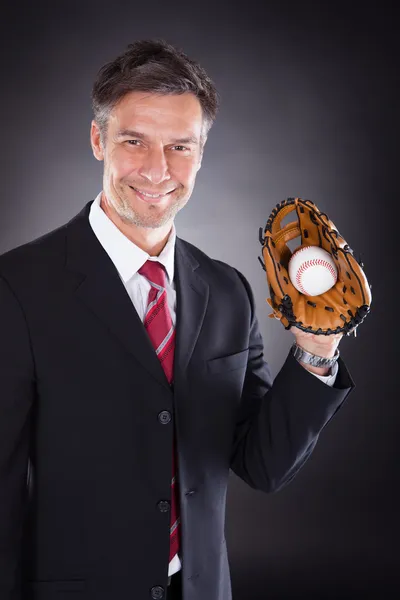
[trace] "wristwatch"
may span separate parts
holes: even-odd
[[[332,367],[337,361],[339,357],[340,353],[337,348],[335,354],[332,358],[327,358],[318,356],[308,352],[301,347],[294,343],[291,349],[292,353],[297,360],[310,365],[317,367]]]

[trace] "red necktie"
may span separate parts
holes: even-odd
[[[173,374],[175,339],[175,332],[168,306],[166,288],[166,276],[163,266],[158,262],[149,260],[137,271],[148,280],[151,286],[148,298],[146,313],[144,319],[144,325],[165,373],[167,380],[171,384],[173,380]],[[178,509],[179,503],[177,485],[177,458],[175,436],[173,442],[171,492],[170,550],[169,561],[178,553],[180,544],[180,521]]]

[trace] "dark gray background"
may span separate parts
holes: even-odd
[[[271,496],[252,490],[234,475],[229,486],[226,529],[235,600],[310,598],[361,598],[373,593],[384,599],[399,591],[399,515],[398,420],[400,415],[396,373],[399,353],[395,346],[398,295],[396,291],[397,258],[397,141],[399,134],[398,99],[398,26],[391,3],[365,3],[359,7],[349,3],[306,4],[245,2],[240,5],[217,3],[127,2],[116,0],[103,5],[94,2],[10,3],[3,9],[1,31],[1,136],[0,253],[25,242],[66,222],[101,190],[101,165],[92,157],[89,141],[91,84],[99,67],[137,39],[161,37],[177,45],[206,68],[222,95],[221,110],[207,142],[203,164],[190,203],[176,218],[178,234],[210,254],[239,268],[252,284],[265,345],[265,354],[275,376],[286,356],[293,336],[268,315],[266,278],[258,263],[258,232],[276,203],[291,195],[310,199],[328,213],[357,255],[361,254],[373,289],[373,307],[357,338],[346,338],[341,344],[342,353],[358,387],[322,434],[316,450],[298,477],[280,493]]]

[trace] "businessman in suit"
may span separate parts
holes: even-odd
[[[210,257],[175,234],[174,217],[191,196],[208,133],[217,112],[218,96],[213,84],[199,65],[165,42],[146,40],[130,45],[126,52],[100,69],[94,86],[91,142],[95,158],[104,162],[103,190],[67,223],[37,239],[0,256],[0,600],[146,600],[231,600],[231,585],[224,530],[226,493],[230,469],[253,488],[270,493],[279,490],[294,477],[313,451],[321,431],[346,400],[354,385],[337,351],[339,336],[316,337],[294,330],[296,343],[312,353],[332,360],[329,367],[314,368],[298,361],[290,352],[274,382],[263,356],[263,347],[252,292],[246,278],[234,268]]]

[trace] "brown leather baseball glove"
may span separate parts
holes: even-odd
[[[311,333],[325,335],[343,333],[347,335],[353,333],[369,312],[371,303],[371,288],[364,273],[362,263],[356,260],[351,249],[327,215],[319,210],[313,202],[299,198],[287,198],[274,208],[264,229],[260,228],[260,237],[263,259],[259,258],[261,264],[266,273],[270,294],[267,300],[274,312],[269,316],[279,318],[287,330],[292,326]],[[321,247],[332,255],[338,271],[336,284],[326,292],[317,296],[308,296],[299,292],[291,283],[288,272],[288,264],[292,254],[287,242],[301,236],[301,246],[312,245]],[[282,220],[292,211],[296,211],[297,219],[282,227]]]

